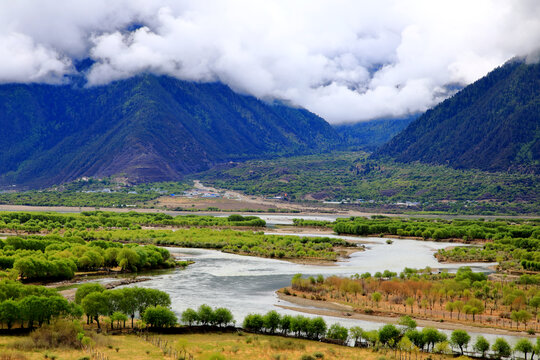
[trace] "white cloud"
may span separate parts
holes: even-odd
[[[26,35],[17,33],[11,33],[7,35],[0,35],[0,55],[1,53],[0,78],[5,82],[37,82],[62,83],[64,75],[72,71],[71,60],[62,56],[53,50],[47,48],[40,44],[35,44],[32,38]]]
[[[332,122],[358,121],[387,116],[400,116],[424,110],[443,99],[445,85],[454,83],[469,84],[509,58],[534,52],[540,43],[540,4],[535,0],[478,0],[474,1],[456,0],[386,0],[380,1],[336,0],[263,1],[259,0],[182,0],[159,0],[150,2],[142,0],[95,0],[91,2],[80,0],[19,0],[0,3],[0,82],[56,82],[72,70],[70,58],[79,59],[90,56],[97,62],[87,75],[90,84],[99,85],[147,71],[195,81],[222,81],[237,91],[263,98],[285,99],[315,112]],[[146,26],[126,32],[126,26],[137,22]]]

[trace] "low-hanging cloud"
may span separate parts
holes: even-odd
[[[472,82],[512,57],[536,54],[540,43],[540,4],[535,0],[483,0],[473,1],[385,0],[379,1],[335,0],[264,1],[254,0],[186,0],[182,1],[106,0],[20,0],[0,3],[0,82],[38,82],[61,83],[66,75],[74,73],[74,61],[90,57],[96,63],[85,73],[89,86],[97,86],[145,72],[164,74],[191,81],[221,81],[237,91],[265,99],[280,99],[311,110],[331,122],[351,122],[383,117],[397,117],[425,110],[451,94],[448,85],[464,85]]]

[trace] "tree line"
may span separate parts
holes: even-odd
[[[371,313],[375,311],[404,315],[409,313],[449,321],[473,321],[500,327],[525,329],[534,332],[538,330],[537,316],[540,305],[540,291],[537,285],[540,283],[540,276],[523,275],[515,280],[498,281],[488,280],[484,273],[475,273],[468,267],[460,267],[455,275],[445,272],[433,274],[429,268],[419,270],[407,268],[399,274],[387,270],[383,272],[356,274],[350,277],[331,276],[326,278],[322,276],[303,278],[301,274],[295,275],[291,281],[291,287],[283,289],[284,294],[304,296],[317,300],[345,302],[361,312]]]
[[[76,271],[88,271],[118,267],[123,271],[140,271],[144,269],[169,268],[177,265],[175,261],[171,259],[169,251],[163,248],[151,245],[143,246],[132,244],[125,245],[111,241],[103,240],[88,242],[78,235],[66,234],[61,237],[58,233],[42,236],[32,235],[24,237],[12,236],[5,239],[0,239],[0,270],[15,269],[22,280],[35,280],[44,279],[49,280],[73,278]]]
[[[221,217],[194,215],[179,215],[174,217],[164,213],[142,213],[133,211],[125,213],[97,211],[86,211],[76,214],[47,213],[35,212],[0,212],[0,229],[34,233],[39,232],[50,232],[56,230],[74,230],[119,229],[139,229],[143,226],[172,226],[176,227],[195,226],[205,227],[209,226],[262,227],[266,225],[265,221],[255,216],[244,216],[233,214],[227,217]]]
[[[414,237],[437,240],[452,239],[461,239],[465,241],[480,239],[501,240],[530,238],[540,240],[540,222],[536,220],[508,220],[500,219],[491,221],[481,220],[471,220],[455,219],[451,220],[439,219],[411,218],[412,219],[380,217],[370,219],[363,217],[337,218],[333,225],[334,231],[339,234],[372,235],[392,235]]]

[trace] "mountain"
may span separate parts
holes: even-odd
[[[412,115],[407,117],[401,118],[378,119],[351,124],[343,124],[333,125],[334,128],[342,138],[348,148],[358,150],[373,151],[382,145],[386,143],[392,138],[408,126],[419,115]]]
[[[540,64],[527,64],[520,60],[512,60],[457,93],[421,116],[374,154],[374,157],[389,156],[401,162],[412,162],[417,161],[436,164],[447,164],[456,168],[475,168],[490,171],[500,171],[515,170],[540,174]]]
[[[179,179],[185,174],[207,169],[213,164],[231,160],[326,151],[340,144],[340,138],[330,125],[321,118],[303,109],[292,108],[281,104],[269,104],[250,96],[239,95],[221,83],[193,83],[167,77],[147,74],[97,87],[78,86],[76,80],[69,85],[21,84],[0,85],[0,185],[20,184],[32,187],[41,187],[73,180],[85,176],[101,177],[115,175],[124,175],[135,182],[159,181]]]

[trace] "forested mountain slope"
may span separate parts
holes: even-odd
[[[447,164],[456,168],[476,168],[491,171],[515,170],[538,173],[540,169],[540,64],[528,64],[518,60],[513,60],[491,72],[486,76],[465,88],[421,116],[374,154],[374,157],[389,156],[401,162],[412,162],[417,161],[436,164]]]
[[[182,81],[164,76],[142,75],[103,86],[88,88],[72,84],[59,86],[39,84],[8,84],[0,86],[0,185],[19,184],[38,187],[61,183],[84,176],[107,176],[123,174],[134,181],[157,181],[178,179],[184,174],[203,170],[215,163],[231,160],[255,158],[264,156],[309,153],[325,151],[339,145],[341,139],[327,122],[306,110],[293,108],[278,104],[268,104],[253,97],[237,94],[228,87],[218,83],[197,83]]]

